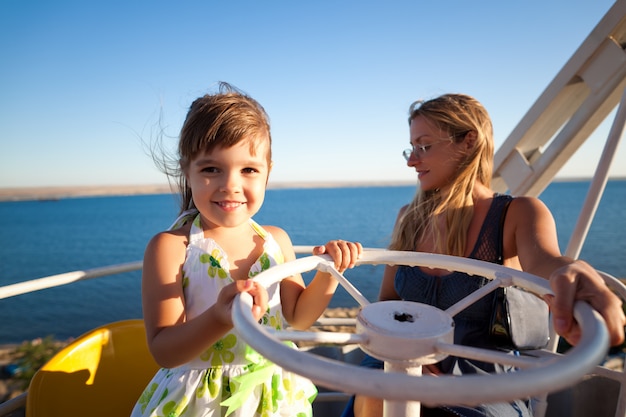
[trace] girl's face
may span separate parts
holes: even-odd
[[[463,157],[463,143],[455,143],[453,137],[422,116],[418,116],[411,121],[410,130],[410,144],[413,150],[407,162],[408,166],[416,170],[420,184],[420,188],[424,191],[439,189],[444,189],[450,185],[455,178],[459,164]]]
[[[237,227],[247,222],[260,208],[263,202],[270,168],[267,160],[269,140],[264,138],[254,138],[252,142],[257,144],[254,156],[251,152],[251,141],[244,140],[229,148],[217,148],[210,152],[202,152],[196,157],[191,160],[185,174],[192,193],[194,203],[200,213],[205,228],[228,227]]]

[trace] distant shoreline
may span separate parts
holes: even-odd
[[[152,194],[165,194],[172,193],[172,189],[169,184],[139,184],[137,185],[105,185],[83,186],[60,186],[38,187],[8,187],[0,188],[0,202],[17,201],[50,201],[62,199],[82,197],[113,196],[147,195]],[[293,189],[316,188],[379,187],[402,186],[416,185],[416,181],[366,181],[362,182],[346,181],[292,182],[269,182],[268,189]],[[560,178],[553,181],[557,182],[591,181],[590,178]],[[623,176],[609,179],[620,181],[626,180]]]
[[[115,196],[143,195],[154,194],[168,194],[173,192],[169,184],[150,184],[148,185],[111,185],[75,186],[28,187],[0,188],[0,202],[15,201],[30,201],[34,200],[47,201],[80,197]],[[415,185],[416,181],[391,181],[347,182],[273,182],[269,181],[268,189],[328,188],[406,186]]]

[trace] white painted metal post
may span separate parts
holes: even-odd
[[[420,417],[421,413],[421,403],[416,401],[398,401],[384,400],[383,407],[383,417]],[[420,365],[409,367],[405,364],[401,364],[389,362],[385,362],[385,366],[384,368],[385,372],[396,372],[418,377],[422,375],[422,366]]]
[[[575,259],[578,258],[594,215],[602,195],[607,182],[609,169],[624,131],[626,124],[626,90],[625,90],[620,103],[606,143],[583,206],[581,210],[580,215],[566,251],[565,255]]]

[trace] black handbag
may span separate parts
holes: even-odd
[[[502,287],[495,290],[493,308],[489,330],[492,343],[498,347],[510,350],[525,350],[540,349],[546,347],[549,341],[549,310],[547,305],[542,299],[531,293],[516,287]]]
[[[494,346],[510,350],[525,350],[540,349],[546,347],[550,339],[549,328],[549,310],[547,304],[539,297],[527,291],[516,287],[500,287],[494,291],[493,305],[489,328],[490,341]],[[504,207],[500,223],[499,246],[500,264],[502,264],[503,248],[503,228],[505,215],[511,200],[509,199]]]

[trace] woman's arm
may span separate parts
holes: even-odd
[[[624,326],[626,322],[621,300],[608,288],[596,270],[584,261],[562,256],[559,249],[555,222],[550,211],[539,199],[528,197],[519,197],[514,199],[510,206],[505,225],[505,257],[518,256],[522,270],[548,279],[555,295],[545,297],[551,309],[555,330],[573,344],[577,343],[580,337],[580,330],[572,315],[574,302],[578,300],[586,301],[602,315],[607,324],[612,345],[618,345],[624,342]]]

